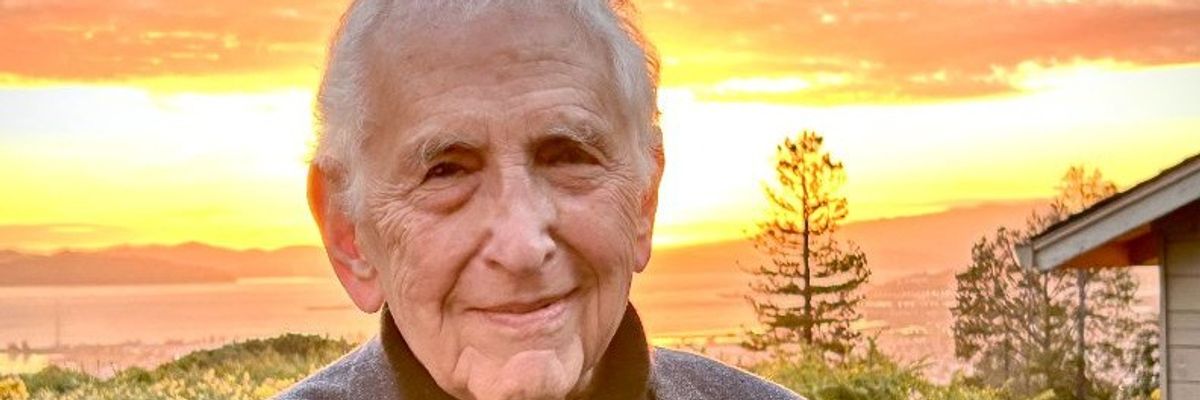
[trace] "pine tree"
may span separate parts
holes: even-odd
[[[1160,381],[1158,365],[1160,361],[1159,348],[1159,327],[1156,317],[1141,322],[1134,340],[1135,344],[1132,351],[1128,353],[1121,368],[1131,375],[1130,381],[1122,390],[1122,398],[1129,399],[1148,399],[1153,398],[1153,394],[1160,388]]]
[[[972,248],[972,265],[957,276],[956,306],[951,309],[955,318],[953,326],[956,356],[971,363],[976,379],[991,387],[1003,388],[1019,397],[1031,397],[1064,383],[1054,377],[1062,375],[1067,367],[1066,359],[1073,347],[1069,327],[1069,282],[1063,274],[1044,274],[1024,269],[1017,263],[1011,250],[1014,245],[1028,239],[1028,232],[1000,228],[990,237],[981,238]]]
[[[752,239],[756,248],[769,262],[749,271],[756,279],[750,286],[752,295],[746,296],[765,330],[749,333],[744,346],[756,350],[786,350],[789,345],[800,344],[828,354],[846,356],[861,336],[850,325],[862,316],[856,309],[862,298],[857,289],[869,279],[866,256],[855,244],[839,242],[833,235],[848,213],[847,200],[836,193],[845,178],[844,167],[823,150],[823,138],[815,132],[804,131],[798,137],[785,139],[776,149],[776,180],[773,185],[763,185],[770,207],[769,215],[758,223],[758,230]]]
[[[982,238],[973,249],[971,266],[957,277],[957,305],[953,307],[956,356],[971,363],[977,378],[989,386],[1005,388],[1017,397],[1030,396],[1049,391],[1059,398],[1110,398],[1116,395],[1118,386],[1128,378],[1119,372],[1133,344],[1126,334],[1137,327],[1131,309],[1137,284],[1125,268],[1066,268],[1044,273],[1021,268],[1013,257],[1013,245],[1116,193],[1115,185],[1105,180],[1097,170],[1089,175],[1082,167],[1072,167],[1063,178],[1049,213],[1031,215],[1023,232],[1000,228],[992,238]]]
[[[1025,277],[1008,249],[1021,240],[1020,233],[1000,227],[991,238],[983,237],[972,247],[972,258],[974,262],[968,270],[956,276],[958,284],[956,296],[957,304],[952,310],[954,314],[955,349],[957,357],[972,361],[977,377],[985,384],[992,387],[1008,387],[1023,378],[1024,366],[1029,360],[1023,358],[1022,346],[1025,337],[1017,325],[1021,323],[1026,312],[1023,297],[1010,295],[1019,291]]]
[[[1074,276],[1073,290],[1075,295],[1072,314],[1075,350],[1071,356],[1072,367],[1074,371],[1074,394],[1076,398],[1112,397],[1117,389],[1121,363],[1132,344],[1127,335],[1138,327],[1131,308],[1134,301],[1137,284],[1126,268],[1094,266],[1074,269],[1066,272]],[[1069,169],[1058,188],[1059,193],[1051,206],[1051,215],[1061,220],[1081,211],[1117,193],[1115,184],[1105,179],[1097,169],[1089,173],[1082,167],[1076,166]]]

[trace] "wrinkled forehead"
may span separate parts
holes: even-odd
[[[434,7],[436,2],[398,5],[384,11],[365,40],[364,46],[367,59],[365,81],[368,87],[369,111],[395,115],[395,107],[418,100],[407,89],[430,77],[424,72],[459,67],[485,67],[500,70],[507,66],[553,59],[562,62],[592,67],[588,73],[599,75],[597,91],[615,91],[611,56],[597,36],[591,33],[565,2],[500,1],[478,9],[461,6]]]

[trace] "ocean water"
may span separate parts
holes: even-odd
[[[319,279],[289,278],[273,280],[247,280],[234,283],[170,285],[106,286],[53,286],[0,288],[0,344],[25,343],[34,348],[43,348],[55,345],[116,344],[131,342],[158,343],[169,341],[195,341],[217,339],[235,339],[271,336],[286,332],[313,333],[350,338],[366,336],[374,331],[375,317],[355,310],[337,283]]]

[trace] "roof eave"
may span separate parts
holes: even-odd
[[[1016,249],[1018,261],[1023,267],[1047,271],[1058,268],[1076,259],[1134,231],[1147,226],[1153,221],[1200,198],[1200,158],[1194,157],[1150,180],[1136,186],[1112,201],[1100,203],[1080,213],[1066,223],[1054,226],[1036,236],[1028,242],[1018,245]]]

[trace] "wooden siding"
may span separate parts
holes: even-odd
[[[1200,399],[1200,237],[1192,233],[1180,233],[1169,235],[1166,241],[1164,271],[1165,279],[1167,349],[1166,359],[1168,375],[1166,380],[1168,399]]]

